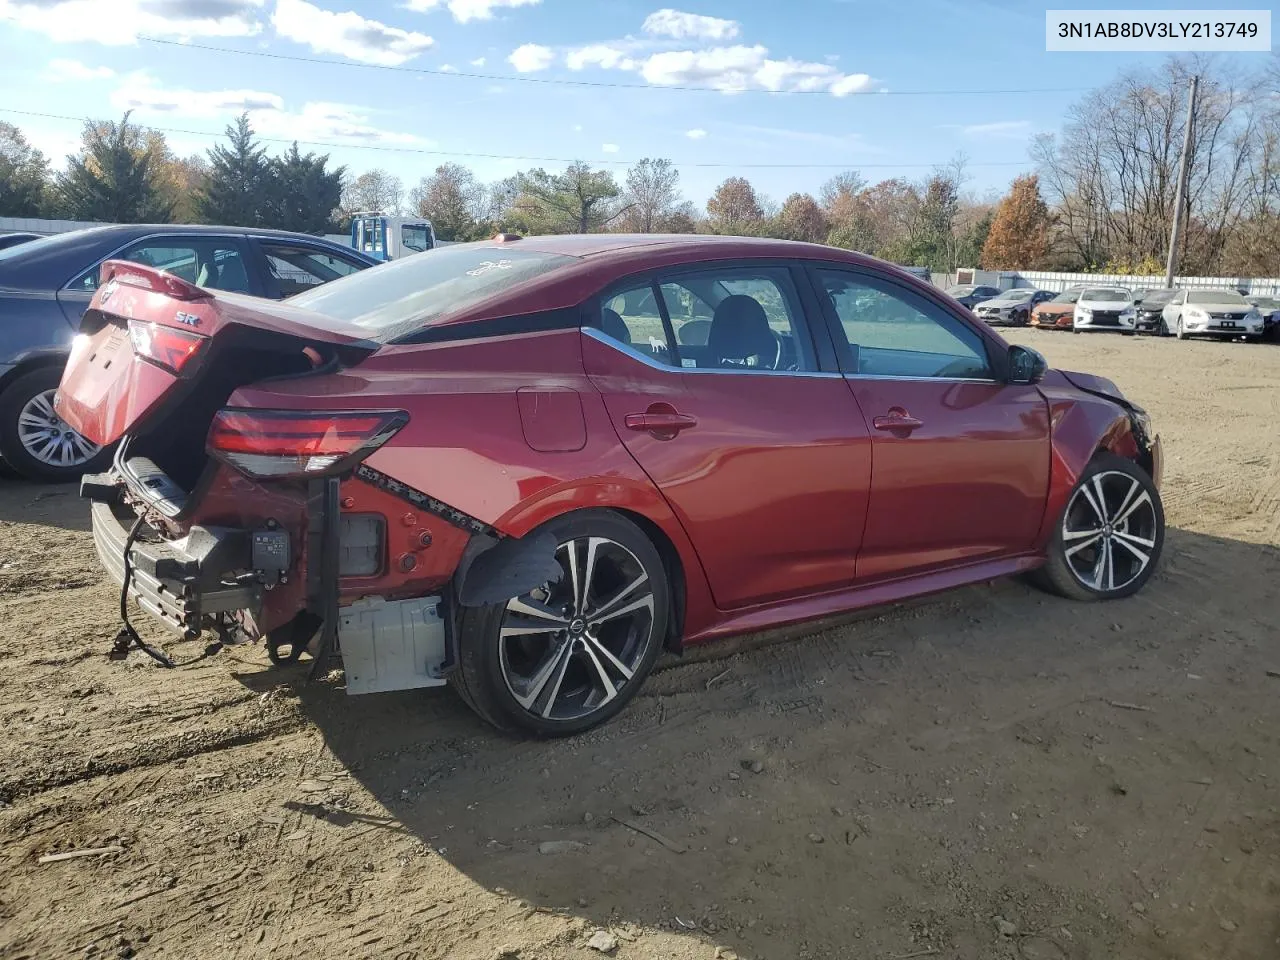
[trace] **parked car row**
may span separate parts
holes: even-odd
[[[279,300],[377,264],[378,260],[357,251],[313,236],[282,231],[229,227],[176,225],[112,225],[32,239],[0,249],[0,459],[13,470],[31,479],[65,483],[102,464],[108,454],[67,425],[54,409],[54,397],[82,317],[99,284],[100,266],[108,259],[127,260],[151,266],[203,288]]]
[[[1161,336],[1235,338],[1249,340],[1280,339],[1280,298],[1249,296],[1227,289],[1187,290],[1157,288],[1135,291],[1123,286],[1073,286],[1058,294],[1029,288],[1019,288],[1002,292],[988,286],[963,285],[952,287],[946,292],[987,324],[1071,330],[1075,332],[1106,331],[1132,335],[1147,333]]]

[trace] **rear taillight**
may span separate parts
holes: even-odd
[[[208,437],[208,448],[211,454],[251,476],[263,478],[324,475],[340,472],[360,461],[386,442],[408,421],[404,411],[365,411],[306,413],[227,408],[216,413]]]
[[[130,320],[129,325],[129,335],[135,355],[178,374],[182,369],[208,341],[208,338],[146,321]]]

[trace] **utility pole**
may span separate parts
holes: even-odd
[[[1190,80],[1190,88],[1183,146],[1179,166],[1175,197],[1175,208],[1166,268],[1166,288],[1171,288],[1178,264],[1179,247],[1184,223],[1184,211],[1187,186],[1189,159],[1192,141],[1192,132],[1198,87],[1198,75],[1193,75]]]

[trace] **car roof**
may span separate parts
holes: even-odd
[[[571,258],[567,263],[466,309],[441,317],[435,325],[441,326],[509,316],[514,311],[526,313],[571,307],[628,276],[654,270],[736,260],[771,259],[824,261],[836,265],[867,268],[895,275],[901,282],[915,289],[935,290],[930,285],[896,265],[870,256],[825,245],[774,239],[711,235],[615,234],[592,234],[531,237],[505,240],[496,239],[464,245],[473,249],[535,253]],[[431,257],[430,252],[415,256]]]
[[[7,258],[0,262],[0,285],[33,290],[60,288],[96,262],[136,239],[157,235],[206,236],[248,236],[285,241],[313,243],[354,257],[371,265],[377,262],[360,252],[313,235],[272,229],[209,225],[163,224],[113,224],[67,232],[42,239],[57,242],[20,244],[6,250]]]

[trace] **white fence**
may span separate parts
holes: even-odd
[[[98,226],[105,225],[97,222],[27,218],[0,217],[0,234],[9,233],[31,233],[45,236]]]
[[[1123,286],[1134,291],[1164,287],[1164,276],[1119,275],[1033,271],[1000,271],[998,282],[991,280],[990,284],[1001,289],[1022,288],[1035,288],[1058,293],[1072,286]],[[1280,278],[1175,276],[1174,287],[1180,289],[1223,289],[1236,290],[1254,296],[1280,297]],[[932,273],[932,282],[942,290],[956,284],[956,273]]]
[[[1099,274],[1022,271],[1014,273],[1014,287],[1031,287],[1057,292],[1079,285],[1127,287],[1133,291],[1164,287],[1164,276],[1111,275]],[[1179,289],[1231,289],[1258,296],[1275,296],[1280,294],[1280,278],[1203,277],[1197,276],[1175,276],[1173,286]]]

